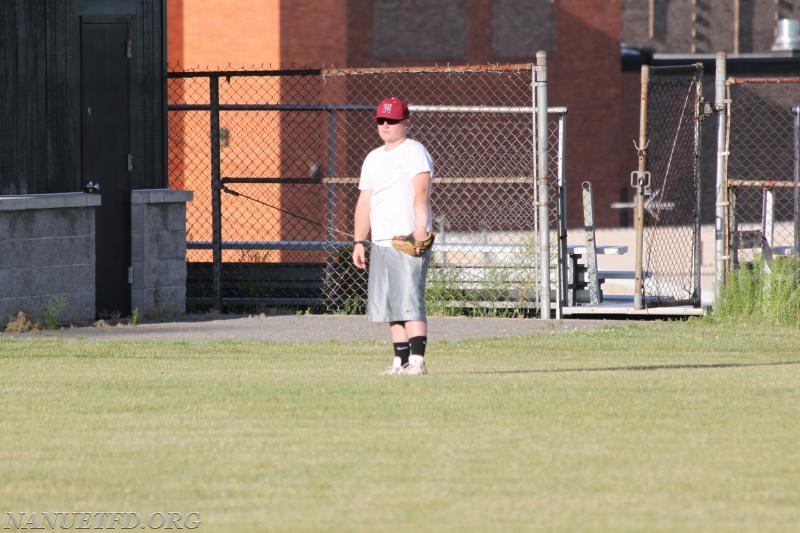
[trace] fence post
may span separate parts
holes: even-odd
[[[634,206],[635,246],[634,300],[633,305],[636,310],[643,309],[643,252],[644,230],[644,195],[649,186],[649,181],[647,171],[647,147],[648,143],[647,122],[647,111],[649,88],[649,65],[642,65],[641,72],[640,113],[639,143],[637,147],[638,163],[637,171],[634,175],[636,179],[632,181],[631,186],[636,187],[637,191]]]
[[[209,91],[210,103],[211,181],[212,223],[212,304],[215,311],[220,312],[222,308],[221,285],[222,239],[221,204],[221,192],[220,149],[219,102],[219,76],[209,76],[210,86]]]
[[[723,287],[725,282],[726,260],[725,254],[726,232],[726,185],[725,181],[727,156],[726,148],[727,108],[725,97],[726,67],[726,55],[723,51],[716,54],[715,79],[715,109],[717,113],[717,145],[716,178],[715,219],[715,306],[719,305]]]
[[[547,55],[545,51],[538,51],[536,55],[535,77],[537,125],[536,129],[537,141],[537,159],[538,199],[537,206],[538,214],[540,277],[540,318],[544,320],[550,320],[550,258],[549,235],[549,211],[548,164],[547,153],[548,141],[547,118]]]
[[[596,305],[602,303],[597,268],[595,229],[593,210],[593,202],[592,187],[590,182],[584,181],[582,185],[583,214],[586,245],[586,261],[587,265],[586,282],[589,291],[590,303]]]
[[[737,196],[739,188],[735,187],[726,191],[728,212],[726,213],[725,220],[726,234],[725,232],[727,251],[728,257],[723,262],[728,261],[731,269],[738,267],[739,236],[737,214]]]
[[[794,231],[793,248],[795,260],[800,258],[800,189],[798,188],[800,179],[800,107],[796,106],[792,107],[793,119],[794,145],[794,171],[793,175],[794,195],[794,222],[793,227]]]
[[[703,94],[704,67],[702,63],[697,63],[695,72],[697,76],[695,86],[696,91],[695,98],[696,119],[694,123],[694,159],[693,180],[695,188],[695,233],[693,241],[693,251],[694,261],[692,267],[694,271],[694,291],[693,296],[696,300],[698,306],[702,306],[702,221],[702,195],[701,172],[702,146],[701,123],[705,118],[707,109]]]
[[[336,221],[336,214],[335,185],[332,180],[327,180],[326,186],[326,204],[327,208],[326,223],[327,225],[326,236],[327,243],[326,248],[326,259],[325,272],[326,280],[333,279],[335,272],[335,268],[334,264],[338,251],[335,245],[336,237],[334,233]],[[337,117],[335,108],[328,110],[328,144],[327,148],[328,152],[327,171],[328,177],[335,178],[337,174],[336,161],[337,156],[336,151]]]
[[[559,148],[558,159],[558,174],[557,178],[558,192],[558,289],[556,300],[556,310],[555,315],[557,319],[562,319],[562,309],[567,299],[568,256],[567,249],[567,212],[565,171],[566,123],[566,110],[559,115],[558,130],[558,143]]]

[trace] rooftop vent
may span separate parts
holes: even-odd
[[[791,51],[800,49],[800,22],[796,19],[790,19],[784,18],[778,20],[777,24],[775,41],[772,47],[772,51]]]

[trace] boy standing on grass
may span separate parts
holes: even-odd
[[[431,253],[430,248],[416,257],[403,253],[392,247],[392,237],[400,235],[412,235],[416,241],[425,241],[432,229],[430,198],[433,174],[433,164],[431,156],[422,144],[408,137],[411,121],[407,104],[398,98],[386,98],[376,108],[377,129],[384,145],[371,151],[363,162],[359,185],[360,194],[355,208],[353,262],[357,268],[365,269],[367,265],[365,245],[367,237],[371,232],[371,241],[368,290],[368,321],[388,323],[394,348],[393,364],[383,373],[389,375],[425,375],[427,371],[424,360],[427,337],[427,324],[424,299],[425,284]]]

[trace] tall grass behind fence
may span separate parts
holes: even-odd
[[[643,280],[645,302],[652,303],[676,302],[698,304],[700,300],[700,246],[699,123],[701,119],[702,64],[680,67],[650,68],[647,110],[647,123],[649,142],[647,149],[647,166],[651,179],[649,195],[645,200],[643,271],[649,273]]]
[[[799,265],[795,257],[778,257],[768,262],[763,256],[759,256],[749,263],[744,263],[730,272],[726,285],[721,293],[722,297],[715,310],[715,316],[725,319],[740,320],[744,319],[751,323],[776,323],[793,326],[800,326],[800,287],[797,276]]]
[[[431,273],[429,291],[443,305],[479,305],[487,300],[513,309],[534,307],[538,276],[537,263],[531,252],[536,249],[535,122],[531,65],[454,68],[317,70],[249,72],[170,72],[168,76],[170,186],[194,190],[194,199],[187,207],[187,259],[189,263],[189,305],[212,306],[217,298],[224,307],[272,305],[322,306],[328,310],[363,311],[367,276],[350,265],[352,220],[361,165],[368,152],[380,144],[374,120],[375,103],[390,95],[406,99],[412,107],[412,136],[427,146],[436,164],[432,204],[438,240]],[[551,190],[557,195],[565,115],[564,111],[550,115]],[[551,203],[553,267],[557,262],[557,203]],[[217,290],[210,281],[216,275],[221,281]]]

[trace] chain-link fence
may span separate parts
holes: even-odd
[[[536,132],[532,64],[496,67],[346,70],[296,70],[257,72],[170,72],[168,76],[170,187],[194,190],[194,199],[187,207],[188,305],[192,308],[222,307],[305,306],[357,313],[365,311],[366,273],[354,268],[351,261],[352,223],[361,165],[366,154],[379,143],[374,121],[374,104],[387,96],[400,96],[411,103],[412,136],[427,146],[435,165],[432,205],[437,236],[427,292],[429,307],[500,309],[517,313],[537,309]],[[567,117],[564,109],[551,111],[549,128],[550,180],[553,199],[564,192],[562,149]],[[552,269],[558,264],[563,222],[559,223],[559,202],[551,201]],[[551,277],[556,296],[560,275]]]
[[[700,120],[706,116],[702,98],[702,64],[680,67],[650,67],[647,97],[647,169],[649,173],[649,187],[645,187],[642,264],[643,282],[643,304],[648,305],[683,304],[699,305],[700,301],[700,275],[701,261],[700,238],[700,185],[699,180]]]
[[[728,269],[734,268],[741,263],[751,263],[759,254],[769,261],[777,256],[796,255],[798,249],[797,124],[797,106],[800,102],[800,78],[729,78],[727,82],[728,112],[727,174],[728,214],[726,222]]]

